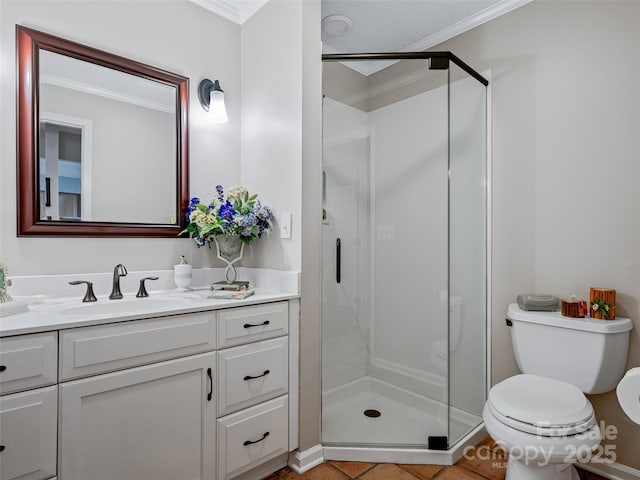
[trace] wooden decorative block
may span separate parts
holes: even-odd
[[[616,292],[614,289],[596,288],[590,288],[590,316],[593,318],[607,320],[611,320],[615,319],[616,297]]]
[[[587,302],[576,297],[573,296],[568,299],[562,300],[561,303],[561,312],[563,316],[575,318],[582,318],[586,316],[587,312]]]

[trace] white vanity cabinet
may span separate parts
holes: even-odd
[[[138,480],[143,479],[166,480],[186,479],[211,480],[215,479],[215,403],[213,393],[213,373],[215,369],[215,352],[211,352],[68,382],[60,383],[60,454],[59,477],[65,480]]]
[[[57,352],[57,332],[40,334],[25,335],[0,339],[0,401],[0,480],[42,480],[56,476],[57,432],[57,370],[56,366]]]
[[[137,480],[141,479],[170,480],[185,478],[196,480],[215,480],[215,448],[216,400],[215,393],[217,312],[202,312],[65,330],[60,332],[59,479],[64,480]]]
[[[0,480],[184,480],[252,480],[264,477],[286,465],[289,449],[296,441],[290,441],[289,417],[296,412],[291,410],[290,387],[290,350],[298,351],[289,341],[290,317],[297,317],[297,300],[284,300],[246,306],[232,306],[200,312],[161,316],[0,338]]]
[[[219,312],[218,346],[225,346],[218,351],[218,480],[226,480],[234,478],[261,478],[260,474],[252,476],[251,472],[261,465],[268,465],[262,476],[269,473],[269,465],[278,466],[278,458],[289,452],[289,431],[288,427],[289,411],[289,302],[279,302],[270,304],[236,308]]]

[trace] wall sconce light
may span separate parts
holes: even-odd
[[[226,110],[223,90],[221,88],[218,80],[212,81],[208,79],[205,79],[200,82],[198,89],[198,98],[203,109],[208,112],[207,119],[213,123],[228,123],[228,118]]]

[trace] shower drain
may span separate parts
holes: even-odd
[[[381,412],[379,410],[373,409],[368,409],[363,412],[365,416],[369,417],[370,418],[377,418],[381,416]]]

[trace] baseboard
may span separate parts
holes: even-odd
[[[611,480],[640,480],[640,470],[635,469],[615,462],[610,463],[579,463],[575,465],[579,468],[591,472]]]
[[[324,462],[324,448],[319,444],[301,452],[299,451],[289,453],[289,465],[296,473],[301,474]]]

